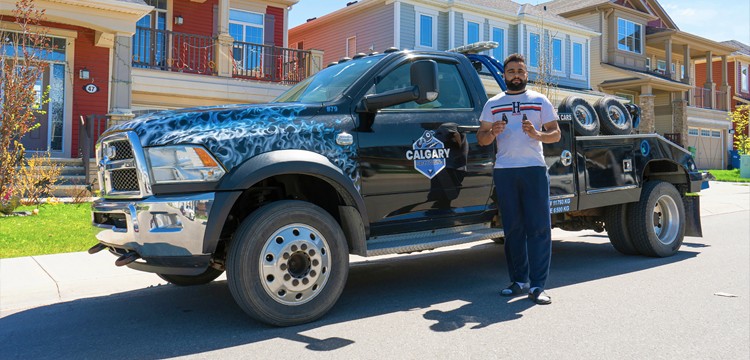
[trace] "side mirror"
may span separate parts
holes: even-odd
[[[387,91],[379,94],[366,95],[356,110],[359,112],[375,112],[383,108],[408,102],[413,100],[418,104],[424,104],[436,100],[439,94],[437,73],[438,71],[437,63],[433,60],[420,60],[413,63],[410,69],[410,75],[411,87]]]

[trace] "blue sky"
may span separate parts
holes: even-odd
[[[750,46],[750,0],[660,0],[659,2],[677,25],[680,30],[716,41],[721,41],[735,39]],[[289,12],[289,27],[291,28],[304,22],[309,18],[321,16],[342,8],[351,0],[302,0]],[[540,4],[547,1],[516,1],[522,3]]]

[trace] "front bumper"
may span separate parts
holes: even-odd
[[[202,272],[209,266],[211,255],[203,253],[205,236],[209,222],[209,215],[215,199],[215,192],[189,195],[155,196],[137,200],[120,200],[102,199],[92,203],[92,224],[103,230],[96,235],[99,242],[107,247],[112,254],[121,255],[130,252],[136,252],[140,259],[127,265],[135,269],[165,274],[189,274]]]

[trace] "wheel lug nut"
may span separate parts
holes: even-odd
[[[309,274],[311,278],[312,277],[314,277],[318,274],[315,272],[317,271],[311,270]]]
[[[307,245],[306,244],[302,244],[300,248],[301,248],[301,250],[305,251],[307,249]]]
[[[287,265],[286,263],[282,263],[280,266],[280,268],[283,272],[284,271],[287,269]]]
[[[310,249],[308,253],[309,253],[309,256],[314,256],[316,253],[314,249]]]
[[[319,265],[319,261],[316,259],[315,258],[312,262],[313,267],[314,266],[318,266]]]
[[[290,256],[289,253],[285,253],[284,252],[283,257],[285,260],[289,259]]]
[[[289,274],[285,274],[284,276],[284,280],[287,281],[288,281],[292,278],[291,277]]]
[[[309,281],[307,278],[303,278],[302,281],[303,284],[306,285],[310,282]]]
[[[294,252],[298,250],[297,246],[296,245],[292,245],[291,247],[291,251]]]
[[[299,280],[296,279],[292,281],[292,285],[294,286],[298,286],[299,284]]]

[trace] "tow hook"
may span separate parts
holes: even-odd
[[[88,251],[89,254],[95,254],[106,248],[106,246],[100,243],[97,243],[97,244],[91,247]]]
[[[140,258],[140,255],[134,251],[131,251],[121,256],[115,261],[115,265],[119,267],[124,266],[133,262],[139,258]]]

